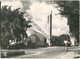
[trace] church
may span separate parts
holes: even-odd
[[[49,45],[46,43],[46,37],[42,34],[34,30],[30,30],[29,28],[28,33],[28,37],[26,41],[25,42],[26,45],[37,47],[44,47]]]
[[[26,41],[25,42],[26,45],[29,45],[29,43],[31,47],[31,45],[36,46],[44,46],[49,45],[50,47],[50,39],[52,35],[52,10],[51,12],[48,16],[47,18],[47,22],[46,27],[45,27],[48,32],[48,34],[44,33],[46,32],[44,31],[31,19],[29,20],[33,23],[31,23],[32,27],[26,30],[28,31],[26,32],[28,35],[28,37]]]

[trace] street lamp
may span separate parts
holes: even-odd
[[[71,43],[67,41],[69,40],[64,40],[65,46],[65,52],[68,52],[68,43]],[[66,33],[67,35],[68,33],[63,29],[60,30],[64,30]],[[69,36],[70,36],[71,35],[69,35]],[[67,39],[68,39],[68,38],[67,37]]]
[[[65,46],[65,52],[68,52],[68,41],[66,40],[64,40]]]

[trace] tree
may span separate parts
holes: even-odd
[[[70,42],[69,47],[71,43],[69,35],[63,34],[59,36],[52,36],[51,38],[51,42],[52,46],[64,46],[65,44],[64,45],[64,40],[68,40],[66,41]]]
[[[68,18],[68,23],[70,30],[70,31],[77,40],[78,44],[79,42],[79,1],[55,1],[58,5],[58,7],[62,8],[60,9],[59,10],[61,15]]]
[[[11,6],[2,6],[2,8],[1,8],[1,19],[0,19],[0,27],[2,28],[0,29],[0,38],[2,42],[4,41],[5,43],[4,45],[9,44],[6,42],[6,39],[9,41],[9,40],[15,40],[15,38],[18,45],[18,42],[20,42],[23,41],[24,38],[27,38],[27,33],[26,33],[27,28],[30,28],[32,26],[28,24],[31,23],[29,20],[27,22],[26,19],[24,19],[23,15],[24,15],[24,12],[21,12],[19,11],[20,8],[16,9],[12,11],[11,9]],[[3,44],[1,44],[2,46]],[[6,38],[6,37],[8,37]],[[7,46],[6,47],[7,47]]]
[[[60,40],[59,42],[59,37],[57,36],[52,36],[50,40],[51,40],[51,45],[54,46],[59,46]]]
[[[63,34],[59,36],[60,41],[61,45],[64,45],[64,40],[67,40],[69,43],[70,41],[69,46],[71,45],[70,36],[66,34]]]

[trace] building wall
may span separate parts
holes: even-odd
[[[42,46],[46,45],[46,40],[45,36],[38,32],[34,31],[32,31],[31,35],[28,37],[27,42],[31,41],[31,43],[35,44],[37,46]]]
[[[74,37],[70,37],[71,44],[72,46],[75,45],[75,38]]]

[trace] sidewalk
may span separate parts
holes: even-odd
[[[73,47],[69,47],[68,50],[68,52],[64,52],[60,55],[57,57],[62,58],[68,58],[73,59],[74,57],[74,52],[77,50]]]
[[[80,58],[80,47],[78,47],[75,52],[74,55],[75,58]]]
[[[69,52],[65,52],[60,55],[59,58],[73,58],[74,56],[74,52],[72,51],[67,51]]]
[[[74,47],[69,49],[68,48],[68,52],[65,52],[58,56],[60,58],[72,58],[72,59],[77,56],[79,56],[80,56],[80,55],[77,55],[75,52],[79,50],[80,50],[80,48],[75,49]]]

